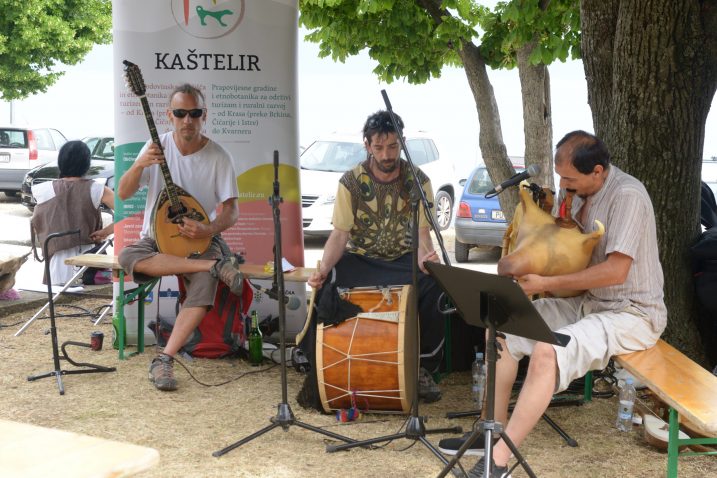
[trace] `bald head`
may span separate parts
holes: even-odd
[[[567,133],[557,144],[555,160],[556,166],[558,163],[569,162],[579,172],[583,174],[589,174],[593,172],[596,166],[601,165],[605,171],[609,168],[610,160],[610,155],[605,145],[599,138],[594,135],[580,130]]]

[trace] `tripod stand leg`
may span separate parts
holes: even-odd
[[[578,442],[571,437],[555,422],[545,413],[541,416],[566,442],[569,446],[574,447],[578,447]]]
[[[448,464],[448,460],[443,456],[441,452],[432,445],[425,437],[421,436],[417,437],[438,459],[442,461],[444,465]]]
[[[527,462],[523,457],[510,439],[505,433],[499,435],[511,451],[516,459],[518,463],[512,467],[513,469],[519,465],[523,467],[523,468],[530,478],[537,478],[535,474],[532,470]],[[492,457],[492,452],[490,456]]]
[[[338,445],[327,445],[326,450],[328,452],[333,452],[345,450],[359,446],[363,446],[397,439],[406,437],[406,433],[397,433],[392,435],[388,435],[371,439]]]
[[[480,417],[481,411],[482,410],[468,410],[470,411],[450,412],[446,413],[446,418],[451,419],[456,418],[460,418],[472,416],[476,416]]]
[[[277,427],[282,425],[279,423],[275,422],[234,443],[218,451],[212,453],[212,456],[217,457],[221,456],[258,437]]]
[[[302,428],[336,439],[349,443],[355,443],[356,441],[343,436],[311,425],[298,421],[294,421],[293,424]]]

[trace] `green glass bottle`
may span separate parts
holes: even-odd
[[[263,346],[262,339],[262,335],[258,325],[258,316],[256,310],[252,310],[251,315],[251,327],[248,335],[249,351],[249,362],[254,366],[261,365],[263,358],[262,350]]]

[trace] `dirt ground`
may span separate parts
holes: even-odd
[[[90,333],[96,329],[105,333],[104,350],[97,352],[70,346],[69,355],[76,361],[118,367],[114,373],[63,375],[66,394],[60,397],[54,377],[29,382],[26,377],[54,370],[48,320],[36,320],[21,337],[12,336],[35,310],[0,317],[0,418],[62,429],[159,449],[160,463],[137,477],[163,477],[424,477],[437,476],[443,465],[422,443],[402,438],[377,449],[326,453],[326,445],[339,442],[300,427],[277,428],[216,459],[212,453],[268,425],[281,401],[280,368],[258,371],[240,359],[182,361],[187,368],[175,367],[180,389],[171,393],[157,392],[147,379],[147,365],[153,354],[152,346],[143,354],[120,362],[111,344],[112,331],[109,319],[95,327],[88,318],[57,318],[59,342],[70,340],[89,342]],[[580,444],[573,449],[543,420],[519,449],[538,477],[594,477],[649,478],[665,476],[666,456],[645,444],[640,426],[629,433],[619,432],[614,426],[617,398],[597,398],[585,405],[550,408],[547,414]],[[358,422],[338,425],[334,417],[301,408],[294,400],[304,377],[290,368],[288,374],[288,400],[297,420],[358,440],[398,433],[404,422],[404,416],[366,415]],[[428,428],[459,426],[469,429],[472,418],[445,419],[446,412],[468,409],[469,373],[452,373],[441,381],[443,400],[419,407]],[[679,476],[683,478],[717,477],[717,459],[713,455],[680,459]],[[90,310],[107,301],[87,299],[76,303]],[[442,437],[454,436],[427,434],[427,439],[436,446]],[[476,458],[466,457],[461,463],[471,467]],[[519,468],[512,475],[525,478],[526,472]],[[77,369],[63,361],[62,370]]]

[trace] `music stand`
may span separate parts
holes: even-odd
[[[282,261],[280,205],[283,200],[279,193],[279,182],[278,178],[279,162],[278,151],[275,150],[273,158],[274,170],[273,195],[268,199],[272,207],[275,240],[274,253],[274,272],[272,288],[277,291],[279,308],[280,360],[280,368],[282,400],[277,406],[277,414],[269,420],[270,424],[248,436],[222,449],[212,453],[213,457],[218,457],[278,427],[286,431],[293,425],[333,438],[350,443],[356,442],[346,437],[308,424],[295,419],[294,415],[288,402],[286,360],[286,322],[285,311],[286,307]]]
[[[507,435],[502,434],[502,424],[494,420],[495,392],[495,368],[497,352],[496,331],[504,332],[534,340],[564,347],[571,338],[567,335],[552,332],[518,284],[511,278],[433,263],[424,263],[425,267],[446,292],[465,321],[469,324],[487,328],[488,334],[486,345],[486,360],[488,372],[485,421],[468,438],[437,477],[443,477],[450,471],[479,436],[481,429],[484,433],[485,467],[485,476],[491,476],[493,444],[493,432],[504,441],[519,462],[510,469],[511,472],[519,463],[530,477],[535,478],[535,474]]]
[[[62,381],[62,375],[71,374],[110,372],[116,371],[116,367],[107,367],[95,364],[74,362],[67,353],[66,348],[67,345],[73,345],[85,347],[90,347],[90,344],[73,341],[67,341],[62,344],[62,356],[61,358],[58,349],[58,342],[55,318],[54,301],[52,291],[52,281],[49,264],[50,260],[48,253],[48,244],[52,239],[73,234],[80,235],[80,230],[69,231],[49,234],[43,244],[43,256],[45,263],[45,275],[47,280],[48,300],[51,326],[50,330],[53,356],[54,370],[46,373],[27,377],[28,382],[40,379],[54,376],[56,379],[60,395],[64,395],[64,385]],[[83,366],[89,368],[77,370],[62,370],[60,363],[60,358],[64,359],[76,366]]]

